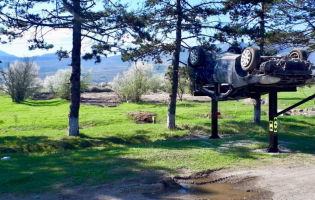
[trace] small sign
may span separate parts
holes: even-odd
[[[273,125],[274,125],[273,121],[269,121],[269,130],[272,131],[273,131]]]
[[[276,118],[275,116],[274,121],[274,132],[277,132],[278,126],[277,116]]]

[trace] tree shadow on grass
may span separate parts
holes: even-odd
[[[114,150],[80,151],[73,151],[60,154],[43,155],[23,154],[13,155],[11,160],[5,164],[0,165],[0,174],[1,178],[0,187],[0,193],[12,193],[19,194],[40,192],[44,190],[52,190],[54,184],[60,184],[64,187],[68,187],[74,185],[79,185],[84,183],[88,185],[94,184],[107,183],[125,178],[128,178],[139,175],[142,170],[147,169],[146,165],[147,160],[126,157],[129,151],[123,148],[118,148]],[[155,173],[157,179],[163,176],[159,171],[165,171],[172,172],[172,170],[164,167],[154,166],[151,170]]]
[[[301,118],[304,116],[298,116],[294,117],[290,116],[286,116],[284,117],[278,117],[279,121],[280,119],[280,124],[281,122],[288,123],[293,122],[294,124],[294,126],[301,127],[305,127],[305,125],[313,126],[314,128],[315,124],[315,123],[311,123],[305,120],[295,118],[297,117]],[[312,117],[306,117],[309,119],[314,119],[314,117],[310,118]]]
[[[97,147],[108,148],[113,146],[122,145],[134,145],[151,142],[148,136],[144,135],[126,136],[120,136],[102,137],[90,137],[82,133],[79,137],[66,137],[62,139],[58,140],[52,140],[46,136],[12,136],[0,137],[0,154],[7,153],[37,153],[44,152],[48,153],[57,152],[62,152],[70,150],[79,149],[83,149],[91,147]]]
[[[205,139],[195,140],[197,139],[183,141],[178,138],[170,138],[166,141],[161,141],[148,145],[159,148],[172,149],[191,149],[195,148],[199,149],[208,148],[221,153],[228,153],[241,158],[255,158],[253,151],[245,146],[233,146],[228,152],[222,151],[222,144],[229,142],[237,143],[243,141],[243,140],[256,142],[268,145],[269,143],[269,124],[267,121],[263,121],[258,125],[251,123],[239,122],[234,121],[230,122],[226,122],[219,125],[219,135],[226,135],[229,137],[217,140]],[[314,125],[303,120],[299,120],[294,118],[280,118],[280,122],[284,125],[278,131],[279,144],[295,151],[303,153],[314,154],[315,150],[315,135],[314,130],[305,128],[305,124],[314,127]],[[211,123],[204,123],[197,126],[199,130],[211,136]],[[190,130],[195,126],[183,126],[182,130],[186,129]],[[287,122],[293,123],[296,125],[286,125]],[[204,141],[211,145],[203,145]]]
[[[58,99],[54,99],[52,100],[30,100],[22,102],[19,104],[24,104],[24,105],[37,107],[50,106],[57,106],[66,104],[70,104],[67,101]]]
[[[50,147],[54,151],[58,151],[60,147],[61,153],[45,155],[27,154],[12,154],[12,161],[0,163],[0,175],[1,179],[0,188],[0,192],[33,192],[39,190],[46,189],[57,182],[66,183],[65,186],[81,184],[88,180],[94,183],[106,182],[121,179],[125,177],[137,176],[139,171],[151,169],[158,173],[160,169],[169,172],[175,172],[167,167],[162,167],[158,164],[147,163],[152,161],[146,156],[151,156],[157,150],[161,150],[156,154],[164,159],[169,159],[168,156],[173,154],[167,150],[175,150],[185,158],[185,154],[189,155],[190,150],[197,152],[200,150],[211,150],[208,156],[216,155],[216,158],[229,159],[233,162],[244,159],[251,160],[255,160],[259,158],[259,153],[256,153],[246,146],[227,146],[228,143],[240,143],[244,140],[256,142],[263,142],[268,144],[268,122],[264,121],[261,125],[255,125],[243,122],[232,121],[220,124],[222,130],[233,136],[227,138],[215,140],[206,139],[184,140],[170,138],[165,140],[152,142],[149,136],[154,130],[150,131],[146,130],[139,130],[135,136],[93,137],[83,134],[79,137],[73,138],[66,138],[56,141],[44,136],[33,137],[16,137],[12,136],[4,137],[0,137],[0,151],[3,155],[3,148],[11,148],[20,152],[46,152]],[[286,147],[302,153],[313,154],[315,150],[315,135],[309,130],[305,130],[299,129],[298,133],[290,126],[285,126],[279,130],[279,140],[286,142]],[[298,126],[303,126],[306,121],[294,118],[281,118],[282,123],[294,123]],[[195,127],[199,130],[203,130],[210,135],[208,123]],[[106,147],[101,150],[92,149],[79,151],[74,149],[83,149],[89,147]],[[181,130],[189,130],[195,126],[181,126]],[[145,152],[143,156],[139,156],[141,151]],[[131,169],[137,169],[135,172]],[[22,150],[18,149],[22,146]]]

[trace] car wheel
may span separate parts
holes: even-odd
[[[241,48],[239,47],[230,47],[227,51],[231,53],[237,54],[241,54],[242,52]]]
[[[293,58],[303,60],[307,60],[308,56],[306,51],[301,49],[293,49],[289,52],[288,56],[289,58]]]
[[[244,71],[251,72],[256,68],[258,67],[260,59],[260,51],[256,48],[251,47],[247,47],[243,52],[241,56],[241,66]]]
[[[197,46],[198,47],[192,47],[190,51],[188,60],[190,64],[193,68],[196,68],[200,66],[204,60],[205,56],[205,52],[204,51],[201,47]]]

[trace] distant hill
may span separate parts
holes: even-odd
[[[102,57],[102,62],[95,64],[93,60],[86,61],[82,59],[82,66],[83,70],[82,74],[84,74],[87,70],[92,69],[92,81],[96,83],[113,81],[111,80],[119,73],[121,73],[130,67],[132,63],[126,62],[122,62],[120,54],[115,56],[107,57]],[[32,58],[40,67],[39,78],[43,79],[48,76],[55,74],[57,70],[66,68],[70,68],[71,58],[59,60],[56,54],[43,54],[45,55],[32,57]],[[17,57],[9,54],[3,51],[0,51],[0,59],[3,63],[0,64],[0,67],[4,68],[8,62],[12,63],[17,60],[23,60],[23,58]],[[164,73],[166,69],[171,63],[172,56],[163,56],[163,64],[154,64],[153,61],[149,64],[153,64],[155,69],[156,69],[157,73]],[[187,62],[188,52],[181,52],[181,61],[185,63]],[[220,47],[224,51],[228,50],[229,44],[219,44],[216,46]],[[312,53],[308,59],[315,65],[315,53]],[[287,50],[281,53],[284,54],[290,50]],[[244,48],[247,45],[243,44]]]
[[[81,64],[83,69],[82,74],[84,74],[87,70],[92,69],[92,81],[96,83],[103,82],[107,82],[111,81],[119,73],[121,73],[126,70],[133,64],[129,62],[123,62],[121,59],[121,54],[116,56],[106,57],[102,57],[102,62],[97,64],[92,60],[87,61],[83,60]],[[45,54],[41,56],[36,56],[31,58],[36,62],[38,66],[40,66],[39,76],[42,80],[47,76],[53,75],[56,71],[60,69],[71,68],[70,66],[71,62],[71,58],[63,59],[60,62],[56,54]],[[7,63],[12,63],[18,60],[22,61],[24,58],[17,57],[6,53],[0,50],[0,59],[2,62],[0,65],[0,67],[5,68]],[[153,64],[155,69],[156,69],[157,73],[164,73],[166,69],[171,63],[170,58],[171,60],[172,56],[165,56],[163,59],[163,64],[155,64],[152,62],[149,64]],[[186,62],[188,56],[188,52],[184,52],[181,57],[182,62]]]

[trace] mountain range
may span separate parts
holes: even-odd
[[[121,59],[121,55],[116,55],[109,57],[102,57],[101,63],[96,63],[92,60],[86,61],[82,59],[82,74],[84,75],[87,70],[91,69],[92,73],[92,79],[93,83],[108,82],[112,81],[115,76],[119,73],[121,73],[126,70],[133,64],[129,62],[123,62]],[[56,54],[45,54],[41,56],[30,57],[40,67],[39,76],[43,80],[46,76],[50,76],[56,73],[57,70],[61,69],[70,68],[71,58],[62,59],[60,62]],[[0,64],[0,68],[5,68],[7,63],[12,63],[18,60],[23,61],[23,58],[14,56],[7,53],[3,51],[0,51],[0,61],[3,61]],[[166,69],[171,63],[170,59],[173,57],[169,55],[163,57],[163,64],[155,64],[152,62],[149,64],[153,64],[155,70],[159,73],[164,73]],[[181,53],[181,61],[187,63],[188,51]],[[228,44],[218,44],[222,51],[226,51],[229,46]],[[313,53],[309,56],[309,60],[315,65],[315,53]],[[290,49],[289,49],[282,52],[282,54],[286,54]]]
[[[121,55],[117,55],[109,57],[102,57],[101,63],[95,63],[94,60],[90,60],[86,61],[82,59],[81,65],[82,67],[82,74],[85,75],[86,71],[91,69],[92,73],[92,82],[97,83],[104,82],[108,82],[112,81],[117,74],[122,72],[128,69],[132,64],[131,62],[123,62],[121,59]],[[55,74],[57,70],[61,69],[70,68],[71,58],[67,58],[59,60],[57,54],[43,54],[45,55],[32,57],[30,59],[37,63],[40,68],[39,73],[39,77],[43,80],[46,76],[50,76]],[[0,68],[5,68],[8,63],[12,63],[16,61],[23,61],[24,58],[14,56],[7,53],[3,51],[0,51],[0,61],[3,61],[0,64]],[[167,67],[171,64],[170,60],[172,56],[163,56],[163,64],[154,64],[153,62],[149,63],[153,65],[157,73],[164,73]],[[188,52],[183,52],[181,58],[183,61],[187,60]]]

